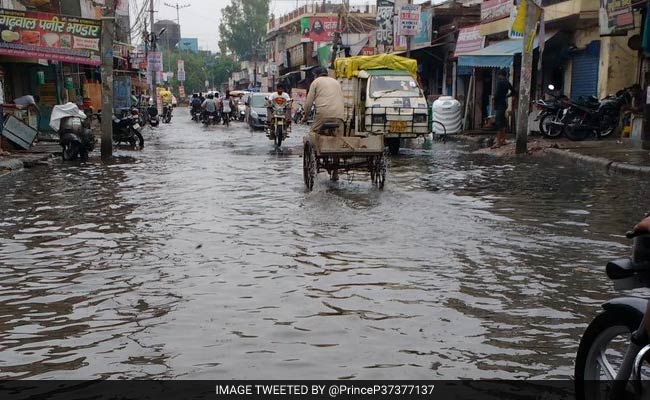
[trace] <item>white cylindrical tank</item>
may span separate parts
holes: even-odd
[[[432,116],[433,120],[441,123],[445,126],[447,134],[456,134],[461,132],[462,128],[462,112],[460,102],[449,96],[442,96],[433,102],[432,107]],[[433,122],[432,127],[434,134],[441,134],[445,133],[441,125]]]

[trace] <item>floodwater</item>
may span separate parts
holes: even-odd
[[[466,145],[434,143],[432,150],[406,149],[392,160],[385,189],[379,191],[362,172],[333,183],[322,173],[312,193],[303,188],[301,148],[303,128],[298,128],[279,152],[261,132],[251,132],[242,124],[206,128],[190,122],[186,109],[178,109],[171,125],[146,130],[144,151],[116,150],[116,161],[105,166],[96,155],[86,164],[57,162],[0,178],[0,378],[165,378],[188,379],[273,378],[455,379],[460,378],[570,378],[579,337],[603,301],[616,295],[604,273],[605,261],[630,254],[624,234],[647,210],[650,186],[640,179],[616,176],[543,157],[499,160],[472,154]]]

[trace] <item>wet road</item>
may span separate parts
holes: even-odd
[[[145,151],[118,150],[116,162],[104,166],[96,156],[86,165],[55,163],[0,178],[0,377],[225,379],[230,378],[425,378],[565,378],[571,375],[578,338],[602,301],[616,294],[603,274],[606,260],[629,254],[623,233],[647,210],[648,182],[578,168],[549,159],[497,160],[470,153],[465,145],[435,143],[432,150],[406,150],[392,161],[385,190],[376,190],[362,174],[332,184],[321,174],[313,193],[303,191],[300,129],[278,153],[260,131],[253,133],[243,126],[205,128],[190,122],[185,110],[179,108],[171,125],[145,131]]]

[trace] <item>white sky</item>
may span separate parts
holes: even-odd
[[[218,27],[221,20],[221,9],[230,4],[230,0],[154,0],[155,20],[163,19],[176,20],[176,8],[165,6],[165,3],[173,5],[182,5],[189,4],[190,6],[180,10],[181,33],[182,37],[198,37],[200,49],[218,50]],[[300,6],[314,2],[314,0],[271,0],[270,11],[277,16],[285,14]],[[135,15],[145,3],[148,9],[149,0],[130,0],[131,24],[135,24]],[[357,5],[376,4],[376,0],[350,0],[350,5]],[[340,3],[342,0],[331,0],[332,3]],[[417,0],[413,3],[420,3],[424,0]]]

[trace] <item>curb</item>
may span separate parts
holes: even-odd
[[[650,176],[650,166],[638,166],[620,162],[616,162],[605,158],[585,155],[572,152],[569,150],[554,148],[545,149],[550,153],[579,162],[582,162],[603,167],[607,171],[621,174],[636,175],[643,175]]]
[[[41,165],[47,164],[47,162],[53,155],[49,153],[45,153],[36,157],[35,155],[24,157],[13,157],[5,159],[0,158],[0,171],[10,171],[10,172],[22,170],[26,168],[31,168],[36,166]]]

